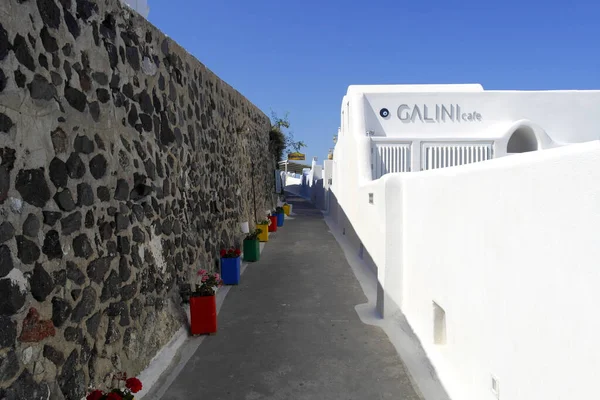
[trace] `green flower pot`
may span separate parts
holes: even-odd
[[[258,261],[260,257],[260,243],[258,239],[252,240],[245,239],[243,243],[243,256],[245,261],[249,261],[251,262]]]

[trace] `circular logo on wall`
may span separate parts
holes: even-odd
[[[388,109],[386,108],[382,108],[380,111],[380,116],[384,118],[387,118],[390,114]]]

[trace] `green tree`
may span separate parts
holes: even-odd
[[[286,112],[283,118],[280,118],[277,113],[272,111],[271,116],[270,145],[270,150],[277,163],[282,160],[285,152],[293,149],[294,151],[298,152],[307,145],[302,141],[295,141],[292,131],[285,132],[290,129],[290,123],[288,117],[290,112]]]

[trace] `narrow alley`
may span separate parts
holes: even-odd
[[[419,399],[402,362],[384,332],[380,328],[363,324],[353,307],[367,301],[341,249],[325,223],[320,212],[299,197],[292,197],[293,214],[266,245],[259,262],[250,264],[242,275],[241,284],[230,291],[218,315],[219,331],[215,336],[206,337],[177,376],[174,381],[145,398],[168,400],[189,399],[349,399]]]

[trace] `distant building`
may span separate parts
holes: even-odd
[[[148,18],[149,12],[148,0],[121,0],[121,1],[129,6],[133,9],[135,10],[141,15],[146,18]]]

